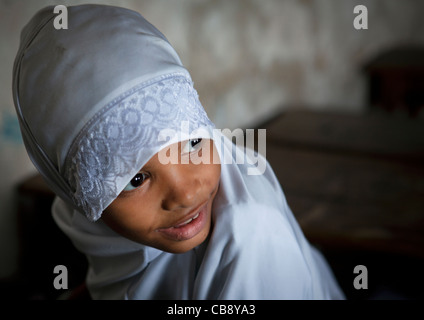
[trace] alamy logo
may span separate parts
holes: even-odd
[[[248,164],[247,175],[262,175],[265,171],[267,163],[266,160],[266,129],[246,129],[245,132],[239,128],[233,130],[227,129],[215,129],[211,130],[204,127],[199,128],[190,132],[189,125],[189,121],[182,121],[181,126],[179,131],[172,129],[165,129],[161,130],[158,136],[158,142],[167,142],[168,146],[163,148],[158,154],[158,159],[161,164],[187,164],[190,162],[194,164],[233,164]],[[185,158],[180,157],[180,153],[177,144],[170,144],[173,142],[195,140],[201,138],[208,139],[201,148],[208,150],[212,141],[219,154],[213,154],[212,156],[206,152],[202,152],[200,156]],[[233,144],[225,146],[225,137],[234,142]],[[257,131],[257,148],[258,152],[255,151],[255,131]]]
[[[53,22],[54,28],[58,30],[61,29],[68,29],[68,14],[67,7],[63,5],[57,5],[56,7],[55,5],[53,12],[56,14],[58,14],[55,18]]]
[[[66,266],[62,265],[56,265],[53,271],[54,274],[58,274],[54,279],[53,284],[54,288],[58,290],[63,289],[65,290],[68,289],[68,271]]]
[[[368,271],[365,265],[356,265],[354,269],[354,274],[358,274],[354,279],[353,284],[354,288],[358,290],[363,289],[368,289]]]
[[[353,12],[355,14],[359,14],[354,18],[353,22],[353,25],[356,30],[364,29],[368,29],[368,10],[366,6],[362,5],[357,5],[356,7],[355,5]]]

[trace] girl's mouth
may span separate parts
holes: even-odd
[[[207,209],[208,201],[190,217],[186,220],[174,226],[169,227],[165,228],[157,229],[157,232],[159,232],[171,240],[177,241],[181,241],[188,240],[192,238],[198,234],[205,227],[207,220]]]

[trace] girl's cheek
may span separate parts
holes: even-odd
[[[215,189],[219,184],[220,179],[221,169],[219,164],[210,164],[207,170],[208,170],[208,183],[209,187]]]

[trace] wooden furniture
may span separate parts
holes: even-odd
[[[267,129],[267,146],[266,155],[280,181],[289,203],[307,238],[327,255],[348,296],[352,298],[369,298],[378,292],[376,286],[396,287],[391,290],[404,297],[424,296],[419,289],[424,283],[423,271],[424,261],[424,121],[416,119],[398,119],[384,115],[355,115],[301,111],[285,113],[262,126]],[[365,264],[369,269],[370,290],[359,292],[353,288],[354,266]]]
[[[68,272],[68,289],[79,288],[84,281],[87,268],[86,257],[76,250],[71,242],[59,229],[53,220],[51,212],[51,206],[54,199],[54,194],[48,187],[40,175],[36,175],[29,178],[18,185],[17,192],[18,224],[19,239],[20,243],[19,264],[19,298],[24,299],[56,299],[63,295],[66,291],[54,289],[53,280],[58,275],[53,273],[55,265],[66,265]]]
[[[424,47],[411,46],[390,49],[380,54],[365,65],[364,70],[367,76],[369,85],[369,102],[371,106],[391,112],[400,110],[405,111],[412,117],[417,116],[424,107]]]

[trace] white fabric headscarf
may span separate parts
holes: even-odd
[[[94,5],[68,7],[69,30],[55,30],[53,26],[53,7],[41,10],[23,30],[21,44],[14,67],[14,98],[23,136],[30,157],[58,196],[53,206],[53,216],[58,225],[88,259],[87,287],[94,299],[335,299],[343,296],[325,260],[306,240],[287,204],[279,183],[269,165],[263,175],[249,175],[254,159],[246,160],[247,154],[222,135],[213,136],[222,160],[229,155],[231,164],[222,164],[220,186],[212,207],[213,230],[205,242],[184,254],[172,254],[131,241],[114,232],[100,218],[103,209],[115,199],[123,188],[149,159],[165,145],[187,137],[180,135],[167,141],[158,141],[159,132],[165,128],[179,132],[182,121],[189,121],[190,133],[201,127],[206,138],[213,127],[200,104],[188,74],[174,50],[162,34],[136,12],[120,8]],[[267,162],[260,155],[257,160]],[[245,158],[243,164],[235,160]]]
[[[13,89],[16,108],[25,145],[33,162],[56,194],[82,212],[92,221],[99,219],[103,211],[119,194],[131,179],[153,155],[165,146],[188,137],[194,131],[199,139],[207,137],[213,127],[200,103],[189,74],[182,64],[177,54],[165,37],[139,14],[130,10],[109,6],[83,5],[68,8],[68,29],[55,29],[53,7],[48,7],[38,12],[22,31],[20,47],[15,61]],[[165,132],[175,132],[174,137],[160,135]],[[189,127],[180,127],[183,122],[189,123]]]

